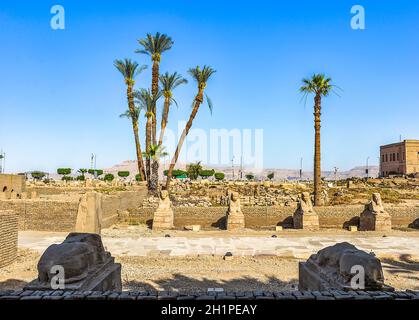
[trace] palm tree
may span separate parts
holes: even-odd
[[[143,71],[147,66],[141,66],[136,62],[126,58],[127,59],[121,60],[115,60],[114,65],[118,70],[124,76],[125,82],[127,86],[127,93],[128,109],[131,115],[132,124],[135,141],[137,161],[139,173],[142,179],[145,180],[145,171],[142,156],[141,146],[140,141],[138,134],[138,117],[135,117],[135,106],[134,102],[133,89],[135,82],[135,77]]]
[[[152,173],[153,173],[150,179],[150,189],[156,192],[154,193],[157,194],[159,190],[158,174],[155,174],[155,172],[158,172],[159,166],[159,161],[161,157],[165,157],[169,154],[165,151],[165,147],[161,145],[157,145],[152,144],[150,147],[149,152],[143,152],[143,156],[146,158],[150,158],[153,160],[152,165]]]
[[[166,185],[166,189],[169,190],[172,173],[179,156],[181,149],[185,139],[188,134],[191,127],[194,119],[198,111],[200,106],[204,101],[204,91],[206,87],[206,84],[211,75],[216,72],[216,71],[209,66],[203,66],[202,70],[198,65],[197,67],[189,69],[188,72],[197,83],[198,87],[198,92],[194,99],[193,104],[193,108],[188,121],[184,129],[180,138],[171,162],[167,175]],[[212,102],[206,94],[205,96],[209,107],[212,113]]]
[[[165,99],[161,122],[161,128],[159,140],[157,145],[162,145],[162,141],[164,136],[165,129],[168,121],[168,117],[170,105],[174,102],[177,106],[177,101],[173,98],[173,90],[181,84],[185,84],[189,81],[176,72],[170,75],[167,71],[164,75],[160,75],[159,79],[162,87],[162,93]]]
[[[301,86],[300,90],[303,94],[303,98],[307,99],[308,94],[314,94],[314,117],[315,139],[314,162],[314,205],[317,206],[321,204],[320,200],[321,192],[321,158],[320,145],[321,101],[322,97],[327,97],[333,90],[335,86],[331,84],[331,78],[326,78],[324,74],[315,74],[310,78],[304,78],[302,81],[303,85]]]
[[[147,118],[146,125],[146,173],[148,184],[149,190],[151,190],[151,184],[150,184],[152,173],[151,175],[150,156],[150,149],[152,144],[151,133],[152,120],[155,116],[153,110],[153,106],[156,100],[162,95],[158,92],[157,96],[152,95],[149,89],[142,89],[134,92],[135,101],[138,106],[139,111],[141,109],[145,110],[145,117]]]
[[[149,55],[153,63],[152,70],[152,82],[151,91],[154,97],[157,95],[159,90],[158,86],[159,78],[159,65],[161,58],[161,54],[165,51],[169,50],[174,43],[171,38],[165,34],[160,34],[158,31],[154,36],[150,34],[147,34],[145,39],[138,40],[139,44],[144,48],[142,49],[137,49],[135,52]],[[156,144],[156,121],[155,116],[152,121],[152,138],[153,144]],[[153,113],[156,114],[156,103],[154,103],[152,110]]]

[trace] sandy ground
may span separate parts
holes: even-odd
[[[222,257],[216,256],[155,258],[151,257],[137,257],[117,256],[116,261],[122,263],[122,277],[124,290],[140,290],[147,289],[189,291],[205,291],[209,288],[224,288],[224,290],[238,290],[242,291],[255,290],[296,290],[298,282],[298,259],[279,257],[236,257],[229,261],[225,261]],[[415,259],[410,256],[388,257],[380,257],[383,266],[386,283],[400,290],[410,289],[419,290],[419,260]],[[13,289],[19,289],[37,276],[36,266],[40,256],[39,252],[28,249],[19,249],[19,255],[17,261],[7,267],[0,269],[0,290]]]

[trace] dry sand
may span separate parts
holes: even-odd
[[[298,285],[298,259],[279,257],[236,257],[229,261],[225,261],[221,257],[215,256],[159,258],[149,257],[135,257],[117,256],[116,261],[122,263],[122,277],[124,290],[141,290],[145,289],[191,291],[205,291],[209,288],[224,288],[224,290],[238,290],[242,291],[257,290],[277,291],[282,290],[295,290]],[[38,252],[27,249],[19,249],[18,258],[14,263],[0,270],[0,290],[13,289],[20,289],[28,282],[37,277],[37,271],[36,266],[40,256]],[[419,291],[419,261],[407,256],[402,256],[397,258],[379,257],[382,261],[386,283],[400,290],[410,289]]]

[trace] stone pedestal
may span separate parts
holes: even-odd
[[[160,194],[160,199],[159,204],[154,214],[152,226],[152,230],[168,230],[174,228],[174,216],[169,196],[167,190],[162,190]]]
[[[364,210],[360,216],[360,231],[391,231],[391,217],[389,213],[385,211],[381,198],[380,193],[374,193],[372,196],[372,200],[366,205]]]
[[[226,214],[226,229],[229,230],[234,230],[241,229],[245,227],[245,221],[244,216],[241,210],[240,201],[240,200],[239,196],[237,192],[231,192],[229,199],[229,206],[228,210]]]
[[[314,211],[311,200],[309,192],[303,192],[299,200],[297,208],[293,216],[293,225],[295,229],[302,229],[314,231],[319,230],[319,219],[317,213]]]
[[[121,265],[114,262],[114,258],[109,253],[105,251],[100,236],[96,234],[78,233],[70,233],[62,244],[54,244],[48,247],[41,257],[38,263],[38,278],[29,283],[24,290],[50,290],[54,289],[84,291],[122,291],[121,272]],[[55,270],[53,270],[58,266],[62,267],[64,276]]]
[[[92,233],[99,234],[101,233],[102,211],[102,194],[95,192],[88,192],[82,196],[80,200],[78,210],[75,231],[83,233]]]

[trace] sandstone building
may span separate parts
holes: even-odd
[[[419,140],[404,140],[403,142],[396,143],[380,146],[380,175],[384,177],[394,174],[413,174],[419,172]]]
[[[4,174],[0,174],[0,192],[5,192],[9,191],[9,192],[13,191],[19,194],[25,191],[26,191],[25,179],[25,175]]]

